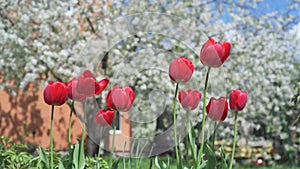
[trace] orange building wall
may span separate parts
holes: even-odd
[[[120,119],[120,132],[122,133],[117,133],[116,131],[114,142],[114,150],[111,150],[111,149],[113,142],[113,130],[109,131],[108,145],[107,143],[106,145],[106,149],[112,151],[116,152],[118,154],[122,154],[122,152],[128,153],[131,149],[131,123],[129,119],[130,114],[127,112],[123,112]]]
[[[32,145],[41,146],[44,148],[49,148],[50,140],[50,128],[51,106],[44,103],[43,94],[43,89],[40,87],[36,88],[32,83],[23,91],[18,92],[18,97],[12,97],[7,91],[0,90],[0,136],[4,136],[7,138],[12,138],[14,142],[27,144]],[[64,104],[64,105],[55,107],[54,120],[53,124],[54,128],[53,132],[54,144],[56,150],[66,150],[68,146],[68,133],[67,135],[69,117],[70,109],[68,105]],[[72,130],[72,142],[75,143],[77,138],[80,138],[81,132],[81,124],[77,118],[73,113]]]

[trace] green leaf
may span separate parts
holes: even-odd
[[[158,169],[162,169],[159,163],[158,157],[156,155],[155,160],[155,165]]]
[[[77,169],[78,167],[78,160],[79,148],[79,144],[78,143],[74,145],[73,158],[72,165],[72,169]]]
[[[207,164],[207,160],[205,160],[205,162],[204,160],[198,168],[199,169],[204,169],[205,168]]]
[[[117,169],[119,164],[120,158],[118,158],[118,159],[114,161],[111,167],[111,169]]]
[[[49,160],[43,148],[41,146],[39,149],[39,155],[42,162],[45,166],[46,168],[50,168],[49,161]]]
[[[78,145],[78,143],[74,145],[73,157],[72,168],[77,169],[83,169],[85,166],[85,160],[84,149],[82,141],[80,140]]]
[[[223,147],[220,148],[221,156],[221,161],[222,169],[228,169],[227,158],[227,156],[225,152]]]
[[[78,160],[79,158],[78,163],[78,165],[79,169],[84,169],[85,165],[85,161],[84,146],[84,141],[83,143],[81,139],[80,142],[80,147],[79,152],[80,150],[79,155]]]
[[[155,158],[155,166],[160,169],[167,169],[168,166],[162,161],[160,160],[159,159],[157,155]]]
[[[194,128],[193,128],[189,126],[190,130],[189,135],[190,144],[193,160],[195,164],[197,161],[198,148],[197,147],[195,143],[195,133]]]
[[[208,163],[206,167],[208,169],[215,169],[216,167],[217,161],[215,153],[211,148],[208,143],[207,145],[206,143],[206,147],[205,151],[208,157]]]
[[[63,163],[65,168],[72,168],[73,162],[73,158],[75,145],[70,145],[68,149],[68,154],[67,156],[63,156],[62,163]]]
[[[60,160],[59,165],[59,169],[65,169],[65,167],[64,167],[62,162]]]

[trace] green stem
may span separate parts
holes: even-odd
[[[189,157],[188,159],[189,155],[189,144],[190,146],[189,142],[188,133],[190,132],[189,121],[189,111],[187,111],[187,115],[186,126],[186,138],[185,142],[186,150],[186,155],[185,160],[186,158],[186,164],[188,164],[188,161]]]
[[[201,135],[201,139],[200,154],[200,163],[203,159],[203,155],[204,141],[204,137],[205,133],[204,128],[205,128],[206,112],[206,96],[208,84],[209,75],[211,67],[208,67],[208,70],[206,75],[205,84],[203,96],[203,104],[202,119]]]
[[[68,144],[70,150],[71,144],[71,132],[72,118],[72,112],[74,105],[74,101],[71,101],[71,108],[69,116],[68,132]]]
[[[176,156],[177,164],[177,168],[181,168],[181,162],[178,151],[177,133],[177,125],[176,110],[177,96],[178,91],[179,83],[176,83],[176,87],[174,96],[173,105],[173,112],[174,128],[174,138],[175,148]]]
[[[99,142],[98,155],[98,159],[100,159],[101,155],[101,137],[100,135]],[[104,129],[106,128],[102,127],[101,132],[102,136],[105,136],[104,135]],[[103,138],[104,138],[105,137],[103,137]]]
[[[214,126],[214,129],[212,139],[212,147],[211,145],[212,150],[215,150],[215,138],[217,130],[218,127],[217,122],[213,122]]]
[[[115,137],[116,129],[116,125],[114,121],[113,135],[112,140],[112,145],[111,149],[112,153],[111,151],[112,155],[110,157],[109,161],[112,166],[112,158],[115,156],[114,151]],[[120,116],[116,117],[119,118],[119,117]]]
[[[52,169],[54,168],[53,157],[53,146],[54,148],[53,143],[53,123],[54,109],[54,105],[52,105],[51,117],[50,130],[50,168]]]
[[[150,164],[149,169],[152,169],[152,167],[154,159],[151,157],[150,160]]]
[[[122,164],[123,168],[124,169],[126,169],[126,160],[124,154],[125,149],[126,145],[126,140],[124,144],[123,142],[123,148],[122,149],[123,155],[122,159],[123,163],[122,162],[123,166]],[[129,161],[130,163],[130,158],[128,159]]]
[[[88,99],[86,97],[84,101],[84,106],[83,119],[82,134],[81,139],[80,150],[78,158],[79,164],[81,161],[83,156],[83,160],[84,158],[84,142],[85,138],[86,122],[87,106]],[[85,162],[83,161],[82,161],[83,163]]]
[[[237,129],[238,125],[237,120],[238,112],[236,109],[235,113],[234,124],[234,138],[233,142],[232,155],[230,163],[230,165],[229,169],[232,169],[234,157],[236,145],[237,133]]]

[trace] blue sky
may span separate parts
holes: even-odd
[[[260,10],[258,10],[262,13],[268,13],[274,11],[284,11],[288,6],[288,2],[285,0],[264,0],[263,2],[258,5],[258,9],[262,9]]]
[[[251,12],[252,14],[257,16],[264,15],[264,14],[276,11],[279,12],[283,12],[288,8],[289,4],[287,0],[264,0],[263,2],[259,3],[258,4],[257,8],[252,10]],[[225,11],[224,15],[223,16],[224,21],[226,22],[230,21],[230,18],[227,12],[229,11]],[[299,11],[292,11],[292,14],[295,15],[299,15]]]
[[[252,14],[257,16],[265,14],[271,12],[275,11],[282,12],[283,12],[288,8],[289,4],[289,0],[265,0],[262,2],[258,3],[258,5],[256,9],[252,10]],[[225,10],[225,12],[223,16],[223,18],[225,22],[230,20],[230,18],[227,12],[229,11]],[[130,0],[121,0],[121,2],[122,4],[127,6],[130,4]],[[297,15],[299,15],[299,11],[293,11],[292,14]],[[151,4],[152,4],[152,0],[148,0],[148,3]],[[168,7],[169,2],[167,1],[165,5],[167,5]],[[238,2],[240,0],[234,0]],[[181,0],[176,0],[179,1],[183,1]]]

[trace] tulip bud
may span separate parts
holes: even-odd
[[[194,66],[191,61],[187,58],[183,57],[178,57],[180,58],[173,59],[170,64],[169,69],[169,77],[170,77],[172,81],[179,82],[185,82],[189,81],[192,76],[192,75],[194,71]]]
[[[98,124],[104,127],[112,124],[114,119],[114,112],[109,110],[105,110],[99,109],[99,110],[96,115],[95,117],[95,121],[97,125]]]
[[[69,81],[67,85],[68,89],[68,98],[73,99],[71,100],[82,101],[85,99],[85,95],[79,93],[77,89],[78,80],[74,77],[71,81]]]
[[[78,80],[77,89],[80,94],[82,94],[87,97],[91,97],[99,94],[104,90],[109,82],[109,80],[108,79],[104,79],[99,82],[97,82],[93,74],[89,70],[85,70],[79,77]]]
[[[224,97],[220,97],[222,98],[217,99],[213,97],[212,97],[209,102],[209,103],[206,108],[206,110],[208,117],[212,119],[214,121],[224,121],[226,118],[228,114],[228,103],[226,98]]]
[[[107,106],[112,110],[116,110],[122,112],[127,112],[131,107],[133,103],[135,96],[134,92],[131,87],[122,87],[116,86],[111,90],[109,91],[106,100]]]
[[[230,105],[230,109],[235,110],[243,110],[246,105],[248,99],[248,95],[247,91],[235,90],[234,90],[230,92],[230,98],[229,96]]]
[[[180,91],[178,95],[178,98],[180,103],[185,110],[194,110],[198,105],[200,101],[202,94],[198,90],[194,90],[190,89],[186,91]]]
[[[67,99],[67,97],[68,87],[64,84],[66,83],[60,82],[50,82],[46,87],[44,90],[44,100],[47,104],[51,105],[55,105],[59,106],[65,103]]]
[[[204,44],[201,49],[200,56],[200,60],[203,65],[212,67],[217,68],[221,66],[229,56],[230,54],[231,43],[227,42],[220,43],[216,42],[215,41],[213,38],[209,38]]]

